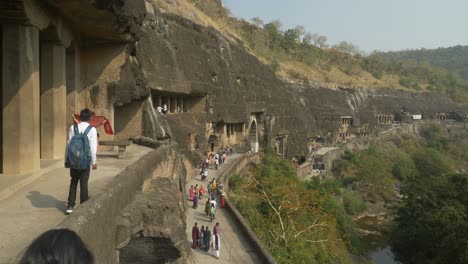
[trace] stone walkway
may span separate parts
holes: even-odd
[[[191,249],[190,263],[210,264],[211,263],[240,263],[244,264],[261,262],[253,250],[247,238],[245,238],[239,227],[235,223],[230,213],[220,206],[219,199],[215,222],[210,224],[209,219],[204,213],[205,204],[208,198],[208,194],[206,192],[204,196],[200,201],[197,209],[192,208],[193,203],[187,199],[186,217],[187,223],[187,227],[186,232],[189,242],[192,243],[191,231],[196,221],[199,227],[208,225],[212,234],[215,223],[219,221],[221,233],[220,238],[221,242],[220,253],[220,258],[218,259],[199,249]],[[209,170],[208,180],[218,177],[228,164],[236,162],[242,155],[236,154],[228,158],[226,164],[220,166],[219,170]],[[207,183],[202,182],[197,169],[196,170],[195,177],[187,182],[186,189],[188,194],[191,185],[203,185],[206,190]]]
[[[0,264],[11,263],[11,259],[15,257],[25,248],[29,245],[32,240],[45,231],[52,229],[67,217],[64,213],[70,181],[69,170],[63,167],[63,161],[53,161],[40,171],[38,176],[26,185],[19,188],[14,188],[10,185],[15,181],[0,181],[0,194],[5,193],[1,196],[0,203]],[[108,157],[98,156],[98,169],[91,172],[89,183],[89,191],[90,197],[105,189],[107,184],[118,174],[127,167],[133,163],[153,149],[136,145],[132,145],[126,149],[126,159],[118,159],[114,157]],[[79,189],[77,195],[77,204],[79,201]],[[33,174],[28,177],[35,177]],[[15,191],[8,191],[12,189]]]

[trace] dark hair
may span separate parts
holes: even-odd
[[[80,115],[80,120],[83,121],[89,121],[94,113],[90,110],[88,108],[84,108],[86,109],[81,110]]]
[[[41,235],[33,241],[21,259],[20,264],[60,264],[64,263],[71,264],[94,264],[94,259],[92,254],[85,245],[78,235],[73,231],[66,229],[58,229],[54,230],[49,230]]]

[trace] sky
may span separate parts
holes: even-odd
[[[302,24],[308,32],[327,36],[329,44],[336,44],[342,41],[351,42],[366,52],[371,52],[375,50],[390,51],[409,49],[448,47],[458,45],[468,45],[468,0],[223,0],[224,6],[229,8],[234,16],[243,18],[249,21],[254,17],[258,17],[267,22],[278,18],[283,24],[283,30]]]

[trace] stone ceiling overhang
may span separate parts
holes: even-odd
[[[88,1],[90,0],[0,0],[0,23],[5,24],[17,24],[32,25],[40,30],[44,30],[50,27],[55,28],[60,39],[65,46],[69,46],[73,40],[85,41],[90,40],[96,40],[122,42],[129,39],[128,35],[118,32],[117,17],[111,10],[107,9],[106,3],[112,3],[112,0]]]

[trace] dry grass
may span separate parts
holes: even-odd
[[[244,45],[245,49],[254,56],[261,62],[265,64],[271,64],[274,60],[279,61],[279,66],[276,72],[278,77],[301,81],[308,80],[331,84],[347,86],[354,86],[366,88],[389,88],[409,90],[399,84],[399,77],[395,75],[384,75],[381,79],[377,79],[368,72],[362,71],[350,76],[333,65],[327,70],[314,66],[310,66],[300,62],[289,59],[284,57],[276,58],[268,51],[261,52],[259,51],[255,52],[249,46]],[[166,12],[172,13],[189,19],[198,24],[209,27],[212,27],[222,33],[224,37],[233,42],[239,43],[237,40],[242,39],[228,24],[223,21],[216,21],[208,15],[186,0],[153,0],[153,4]],[[426,90],[427,85],[422,85],[423,90]],[[460,96],[467,97],[464,94]]]
[[[212,27],[223,34],[226,38],[230,40],[235,42],[234,38],[241,39],[237,34],[237,33],[230,29],[227,24],[220,21],[216,21],[206,14],[198,9],[197,7],[190,3],[184,0],[172,0],[168,1],[164,0],[153,0],[154,5],[160,8],[166,12],[172,13],[186,18],[198,24],[208,27]]]

